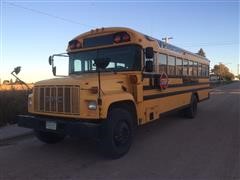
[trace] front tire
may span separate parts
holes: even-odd
[[[197,114],[197,105],[198,101],[196,95],[192,95],[191,102],[190,101],[190,106],[184,110],[184,113],[185,117],[190,118],[195,118]]]
[[[65,135],[62,135],[51,132],[37,131],[35,131],[35,136],[41,141],[48,144],[53,144],[63,141],[65,137]]]
[[[105,156],[110,157],[108,158],[116,159],[121,157],[126,154],[129,150],[132,143],[133,133],[133,122],[132,118],[131,113],[124,109],[119,108],[115,108],[110,110],[102,132],[101,143],[101,148]]]

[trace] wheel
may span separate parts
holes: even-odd
[[[132,118],[131,113],[124,109],[119,108],[115,108],[111,110],[110,110],[106,121],[102,133],[101,141],[100,141],[102,152],[103,150],[104,155],[110,158],[115,159],[119,158],[128,152],[130,148],[132,142],[133,134],[133,122]]]
[[[64,141],[65,135],[62,135],[51,132],[35,131],[35,136],[41,141],[48,144],[54,144],[62,141],[63,139]]]
[[[192,95],[191,102],[190,101],[190,106],[184,110],[184,113],[185,117],[190,118],[195,118],[197,114],[197,105],[198,101],[196,95]]]

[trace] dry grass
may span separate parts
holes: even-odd
[[[26,114],[27,112],[27,106],[28,92],[25,90],[10,90],[6,91],[0,91],[0,126],[3,126],[7,124],[11,124],[16,123],[16,115],[21,114]]]
[[[22,90],[28,90],[28,88],[23,84],[3,84],[1,85],[0,86],[0,91],[4,91],[15,90],[19,90],[17,91]],[[29,88],[31,88],[34,86],[32,85],[34,84],[30,83],[28,84]]]

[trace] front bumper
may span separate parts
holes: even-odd
[[[97,123],[83,122],[79,120],[71,120],[65,119],[67,120],[61,119],[55,119],[44,117],[25,115],[18,115],[17,118],[17,122],[18,126],[29,128],[40,131],[52,132],[60,134],[64,134],[66,135],[83,137],[94,138],[98,138],[100,134],[100,130],[102,126],[102,123]],[[56,130],[47,129],[46,126],[46,122],[52,122],[56,123]]]

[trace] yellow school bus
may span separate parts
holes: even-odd
[[[114,28],[105,28],[97,29],[81,34],[69,41],[66,53],[59,54],[55,54],[49,57],[49,63],[52,67],[53,74],[57,77],[54,61],[56,57],[67,57],[69,73],[67,76],[36,82],[34,85],[32,94],[29,95],[28,104],[29,115],[22,115],[18,116],[18,125],[34,129],[36,136],[42,141],[46,143],[56,143],[62,140],[68,135],[89,137],[97,139],[104,154],[112,158],[118,158],[127,153],[131,145],[133,136],[133,130],[138,126],[151,122],[160,118],[165,113],[175,110],[181,110],[187,118],[193,118],[196,116],[198,103],[209,98],[209,59],[190,52],[131,29],[118,27]]]

